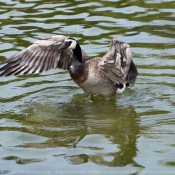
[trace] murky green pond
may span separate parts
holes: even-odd
[[[112,38],[119,38],[131,45],[134,61],[137,66],[139,73],[135,86],[127,90],[122,94],[116,95],[112,101],[97,99],[90,101],[80,88],[71,80],[67,71],[57,70],[46,72],[39,75],[31,75],[15,77],[0,77],[0,174],[85,174],[89,175],[96,174],[128,174],[132,175],[139,174],[175,174],[175,2],[171,0],[105,0],[101,1],[81,0],[64,1],[20,0],[0,0],[0,62],[28,46],[36,40],[58,34],[68,35],[77,39],[89,56],[103,56],[108,49]]]

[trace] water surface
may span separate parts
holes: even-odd
[[[71,80],[67,71],[61,70],[54,70],[37,75],[31,75],[15,77],[0,77],[0,174],[90,174],[175,174],[175,126],[175,82],[174,78],[175,72],[175,37],[174,33],[175,27],[175,2],[171,0],[141,0],[137,1],[133,0],[122,1],[104,0],[99,2],[79,0],[64,1],[18,0],[0,0],[0,62],[25,48],[38,39],[46,38],[58,34],[68,35],[77,39],[89,56],[103,56],[107,51],[112,38],[118,38],[130,44],[134,61],[137,66],[139,73],[135,86],[127,90],[122,94],[117,94],[112,101],[97,98],[91,101],[75,83]]]

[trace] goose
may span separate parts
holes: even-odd
[[[74,82],[87,93],[93,96],[102,96],[107,99],[109,99],[115,95],[116,93],[120,93],[124,91],[126,87],[134,85],[138,72],[136,67],[132,59],[130,48],[129,44],[123,42],[118,39],[112,39],[108,52],[101,58],[97,57],[90,59],[87,55],[81,48],[77,40],[73,38],[62,35],[56,35],[49,38],[38,40],[28,47],[20,52],[0,63],[0,65],[4,65],[0,69],[0,77],[13,75],[16,76],[20,75],[29,74],[39,73],[53,69],[59,68],[63,69],[68,70],[71,77]]]

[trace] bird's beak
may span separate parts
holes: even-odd
[[[71,44],[71,42],[64,42],[59,48],[59,50],[65,49],[69,47]]]

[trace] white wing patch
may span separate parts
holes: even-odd
[[[123,86],[124,87],[120,89],[120,88],[117,89],[117,93],[121,93],[124,92],[124,91],[126,87],[125,83]]]

